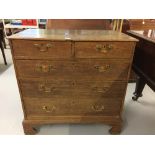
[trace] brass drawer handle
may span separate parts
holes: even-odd
[[[98,70],[100,72],[104,72],[110,69],[110,65],[106,65],[102,66],[97,65],[93,67]]]
[[[42,106],[42,110],[44,110],[46,112],[52,112],[56,110],[56,108],[57,107],[53,106],[48,107],[50,106]]]
[[[39,84],[38,86],[38,90],[41,92],[49,93],[53,93],[54,92],[56,88],[54,87],[47,86],[44,84]]]
[[[96,46],[96,50],[103,53],[107,53],[109,51],[113,48],[111,44],[107,44],[103,45],[104,44],[99,44],[97,45]]]
[[[97,87],[93,87],[93,89],[92,87],[93,91],[100,93],[104,93],[110,88],[108,87],[101,87],[103,88]]]
[[[93,104],[92,109],[97,112],[104,111],[105,108],[104,105],[94,105]]]
[[[50,72],[56,69],[51,65],[45,65],[37,64],[35,68],[35,71],[38,72],[44,72],[45,73]]]
[[[39,49],[40,52],[45,52],[50,48],[53,46],[51,45],[53,44],[49,43],[45,45],[43,44],[39,44],[35,43],[34,46]]]

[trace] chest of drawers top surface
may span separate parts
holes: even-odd
[[[80,41],[136,41],[138,40],[134,38],[122,33],[114,31],[108,30],[110,31],[100,30],[51,30],[33,29],[28,29],[13,35],[8,38],[11,39],[26,39],[43,40],[62,40]]]

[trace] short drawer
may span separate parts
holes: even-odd
[[[134,43],[132,42],[75,42],[75,56],[78,58],[130,58],[132,56]]]
[[[42,59],[59,58],[70,58],[71,56],[71,42],[52,41],[47,41],[23,40],[12,40],[13,49],[14,55],[15,58],[20,59]]]
[[[121,60],[102,59],[98,60],[88,60],[68,61],[48,61],[32,60],[34,61],[28,60],[17,60],[16,62],[17,70],[19,77],[20,78],[24,77],[45,78],[73,78],[82,78],[90,80],[94,80],[94,79],[99,81],[104,79],[105,80],[127,80],[128,71],[130,65],[128,61],[124,60]]]
[[[24,104],[27,116],[48,116],[75,115],[118,115],[121,107],[122,99],[120,98],[104,98],[100,99],[96,98],[63,98],[65,97],[61,98],[60,97],[58,98],[53,98],[52,100],[47,98],[40,98],[42,99],[34,98],[24,98]]]
[[[24,97],[29,97],[48,98],[58,97],[65,96],[63,97],[76,96],[80,97],[82,96],[93,97],[91,96],[97,97],[101,97],[99,98],[106,97],[123,97],[127,83],[125,82],[120,82],[112,81],[114,82],[102,81],[88,81],[80,79],[79,80],[75,79],[71,80],[59,80],[55,79],[51,80],[51,79],[46,80],[32,79],[22,79],[21,78],[20,83],[22,89],[22,93]]]

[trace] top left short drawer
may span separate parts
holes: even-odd
[[[13,52],[15,60],[16,59],[50,59],[55,58],[53,59],[66,58],[70,58],[72,54],[71,47],[71,42],[65,41],[49,41],[31,40],[12,40]]]

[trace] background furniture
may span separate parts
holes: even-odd
[[[113,28],[111,28],[115,31],[117,31],[122,32],[123,24],[123,19],[114,19],[113,18],[112,23]]]
[[[109,131],[113,134],[121,132],[122,122],[122,118],[121,118],[128,79],[128,75],[130,70],[136,39],[133,38],[119,32],[112,31],[92,30],[34,30],[29,29],[9,37],[18,82],[18,84],[23,105],[24,117],[23,125],[25,134],[32,134],[36,133],[36,127],[44,124],[57,123],[105,123],[113,127]]]
[[[128,30],[144,30],[155,29],[155,19],[125,19],[124,21],[123,19],[123,24],[122,31],[123,33],[127,33]]]
[[[0,20],[0,31],[1,35],[2,39],[1,37],[4,47],[5,49],[6,47],[5,36],[4,32],[4,28],[2,20]]]
[[[129,20],[124,20],[123,22],[123,26],[122,31],[123,33],[127,33],[128,30],[142,30],[142,31],[144,30],[155,29],[155,19],[127,19]],[[136,82],[137,77],[138,78],[134,71],[132,69],[131,71],[129,81],[132,82]]]
[[[129,29],[132,30],[144,30],[155,29],[155,19],[130,19],[128,20],[129,22]]]
[[[39,28],[42,29],[46,29],[46,27],[47,19],[39,19],[38,24],[39,22]]]
[[[3,23],[1,21],[0,24],[0,47],[4,61],[5,65],[7,65],[6,56],[5,58],[4,48],[6,48],[6,45],[4,35]]]
[[[14,31],[16,28],[16,32],[17,30],[20,31],[23,29],[34,28],[39,28],[38,24],[38,20],[35,21],[37,21],[37,25],[36,26],[30,25],[12,25],[11,23],[7,23],[6,24],[5,19],[1,20],[3,21],[4,30],[6,38],[8,36],[7,31],[8,28],[10,33],[9,34],[9,35],[14,33],[13,29]]]
[[[133,100],[137,100],[138,98],[142,96],[142,92],[145,85],[146,84],[153,90],[155,91],[155,30],[152,30],[136,31],[131,30],[127,33],[134,37],[138,39],[139,39],[139,41],[136,46],[135,51],[133,62],[133,69],[139,77],[137,80],[136,88],[134,94]]]
[[[101,29],[108,30],[112,29],[111,24],[111,20],[105,19],[48,19],[47,24],[47,29],[68,29],[72,30],[77,29],[86,29],[84,30],[91,29],[96,29],[94,30]]]

